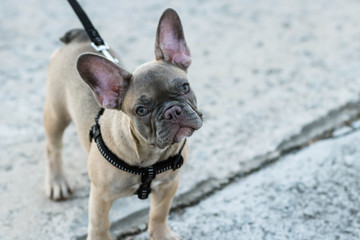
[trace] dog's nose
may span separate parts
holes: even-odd
[[[165,119],[168,120],[177,120],[181,115],[181,113],[182,109],[178,106],[173,106],[171,107],[165,111],[164,116]]]

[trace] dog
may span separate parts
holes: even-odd
[[[99,55],[91,48],[89,40],[84,30],[73,30],[66,33],[62,40],[66,45],[58,50],[52,56],[47,77],[44,111],[44,124],[46,135],[46,169],[45,186],[47,195],[53,200],[66,200],[71,194],[71,189],[64,175],[61,152],[63,132],[72,120],[76,124],[79,141],[88,154],[88,171],[91,182],[89,205],[89,216],[88,239],[111,239],[109,231],[110,226],[109,213],[112,204],[116,199],[136,193],[141,183],[141,176],[129,173],[113,166],[101,153],[95,141],[89,141],[89,130],[95,123],[94,119],[100,108],[106,108],[99,121],[103,140],[112,153],[131,166],[147,167],[180,153],[185,162],[188,152],[188,145],[185,140],[195,131],[202,127],[203,121],[202,115],[198,109],[196,97],[188,82],[187,70],[191,63],[190,51],[186,43],[180,18],[174,9],[168,9],[163,12],[157,28],[155,44],[155,59],[136,68],[134,72],[130,73],[120,66]],[[151,199],[148,230],[151,239],[179,239],[181,238],[168,227],[167,218],[171,203],[177,189],[179,180],[178,174],[179,169],[158,173],[151,183]],[[112,50],[112,55],[120,59]]]

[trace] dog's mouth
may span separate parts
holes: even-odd
[[[169,126],[168,130],[166,131],[167,133],[165,137],[158,139],[160,140],[157,145],[158,147],[162,149],[173,144],[179,143],[184,139],[191,136],[192,134],[202,126],[202,122],[192,123],[187,122],[187,123],[172,124],[172,126]]]
[[[194,129],[190,127],[180,127],[176,133],[175,134],[173,139],[173,143],[177,143],[181,142],[184,138],[189,137],[192,135],[195,130],[196,129]]]
[[[174,144],[179,143],[185,138],[191,136],[195,130],[196,129],[194,129],[190,127],[183,127],[179,126],[177,127],[173,127],[173,128],[169,130],[169,133],[166,138],[165,141],[161,141],[156,144],[158,148],[163,149]]]

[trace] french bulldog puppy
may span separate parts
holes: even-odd
[[[130,73],[120,66],[95,53],[85,32],[81,30],[70,30],[61,40],[67,44],[53,54],[48,71],[44,112],[44,123],[46,134],[46,193],[52,200],[63,200],[68,198],[72,191],[68,184],[63,171],[61,153],[63,132],[72,120],[75,124],[81,144],[88,153],[88,170],[91,183],[89,206],[89,217],[88,240],[99,240],[111,239],[109,232],[110,225],[109,212],[114,200],[136,193],[141,183],[141,177],[116,168],[103,157],[94,141],[89,142],[89,130],[94,123],[94,119],[101,106],[106,109],[99,122],[102,137],[106,145],[116,156],[132,166],[146,167],[178,154],[186,138],[202,126],[202,115],[197,109],[196,97],[188,82],[187,70],[191,63],[190,52],[185,40],[180,18],[173,9],[166,9],[160,19],[157,30],[155,46],[155,59],[136,68],[134,72]],[[152,239],[181,239],[178,235],[171,231],[166,222],[172,200],[178,185],[178,171],[169,170],[157,175],[151,184],[151,202],[148,232]],[[182,158],[186,159],[188,149],[187,142],[182,152]],[[112,51],[113,56],[119,57]]]

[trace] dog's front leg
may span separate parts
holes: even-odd
[[[109,216],[109,212],[111,208],[113,202],[108,195],[108,191],[97,187],[93,184],[91,184],[89,208],[89,220],[88,235],[87,240],[107,240],[111,239],[109,231],[110,225]]]
[[[176,233],[172,232],[167,223],[167,219],[172,201],[177,189],[179,181],[177,177],[172,183],[159,187],[156,191],[152,191],[151,196],[151,200],[150,217],[148,231],[149,234],[153,240],[177,240],[181,239]]]

